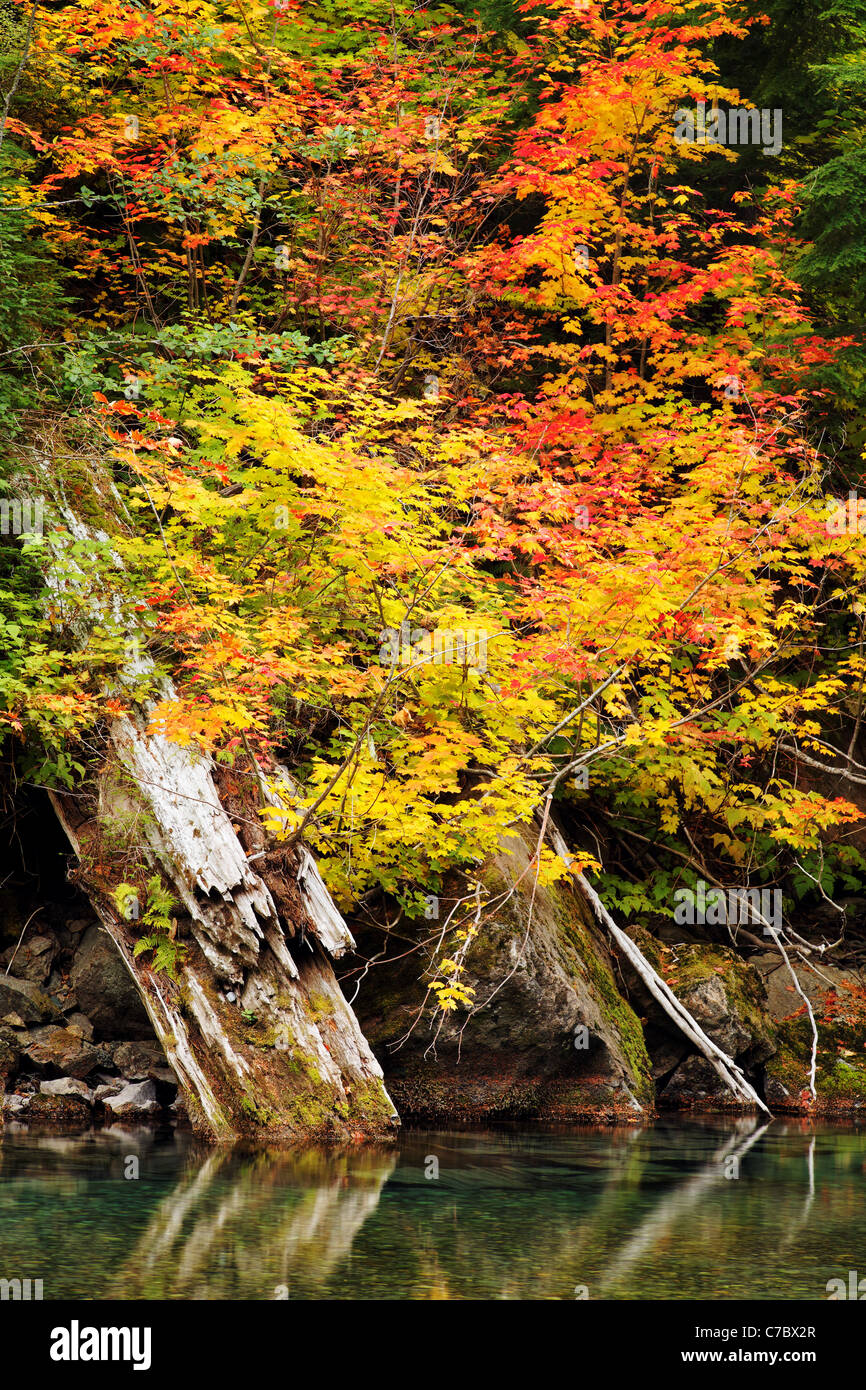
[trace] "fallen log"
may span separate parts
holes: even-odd
[[[736,1100],[747,1109],[757,1108],[769,1115],[771,1113],[736,1063],[706,1035],[697,1022],[665,982],[652,967],[636,944],[616,923],[596,892],[582,873],[577,873],[576,879],[597,917],[656,1000],[682,1033],[711,1064]],[[549,826],[548,833],[554,848],[565,863],[570,864],[571,858],[562,836],[555,827]]]

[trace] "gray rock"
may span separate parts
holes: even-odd
[[[69,921],[65,924],[68,932],[75,935],[79,935],[85,932],[90,928],[99,925],[91,918],[85,919],[76,919]]]
[[[127,1084],[123,1078],[117,1078],[98,1085],[93,1094],[94,1101],[97,1103],[104,1103],[108,1097],[116,1097],[126,1088]]]
[[[62,1016],[57,1006],[39,986],[33,982],[0,974],[0,1018],[10,1014],[17,1014],[26,1026],[52,1021],[61,1022]]]
[[[94,1036],[93,1023],[82,1013],[77,1011],[67,1015],[67,1026],[71,1031],[79,1033],[82,1037],[88,1041],[92,1041]]]
[[[49,977],[57,948],[56,943],[52,937],[40,934],[26,940],[19,946],[12,946],[0,955],[0,970],[5,971],[11,961],[11,972],[16,978],[28,980],[38,985],[43,985]]]
[[[88,1086],[81,1080],[71,1077],[63,1077],[55,1080],[43,1081],[40,1085],[40,1091],[41,1095],[58,1096],[78,1096],[90,1103],[92,1099],[92,1094]]]
[[[126,1084],[124,1079],[115,1076],[111,1073],[103,1070],[99,1070],[92,1074],[90,1081],[90,1085],[101,1085],[105,1084],[112,1085],[116,1085],[119,1090]]]
[[[735,1060],[753,1082],[761,1075],[758,1070],[774,1055],[776,1044],[762,974],[725,945],[677,941],[673,944],[669,964],[677,996],[705,1033],[720,1049]],[[626,967],[624,971],[631,997],[647,1019],[645,1037],[653,1062],[653,1076],[659,1087],[659,1103],[664,1106],[701,1106],[708,1108],[720,1101],[727,1103],[725,1087],[709,1063],[694,1054],[695,1050],[651,998],[642,982]]]
[[[2,1102],[2,1109],[4,1116],[8,1119],[17,1119],[26,1116],[32,1097],[28,1095],[24,1095],[17,1093],[10,1093],[5,1095]]]
[[[113,1054],[115,1067],[123,1076],[131,1080],[160,1079],[154,1076],[156,1072],[165,1070],[165,1056],[160,1046],[155,1043],[129,1041],[122,1043],[115,1048]]]
[[[117,1094],[106,1098],[104,1104],[117,1118],[128,1119],[140,1116],[147,1117],[158,1113],[161,1108],[158,1100],[155,1086],[149,1081],[129,1084]]]
[[[656,1083],[669,1074],[689,1055],[690,1045],[683,1035],[675,1038],[654,1028],[647,1030],[647,1045],[652,1061],[651,1075]]]
[[[842,970],[833,964],[832,958],[820,961],[820,976],[805,962],[792,956],[791,963],[801,989],[809,999],[818,1014],[824,1010],[828,982],[843,999],[852,985],[856,990],[863,986],[857,970]],[[751,957],[750,963],[760,974],[766,985],[769,1013],[774,1020],[783,1020],[803,1002],[793,991],[791,976],[788,970],[780,967],[781,957],[777,949]]]
[[[678,1066],[659,1095],[659,1101],[666,1106],[685,1108],[695,1105],[705,1106],[712,1101],[721,1101],[730,1096],[729,1092],[711,1064],[702,1056],[692,1055]]]
[[[717,975],[712,975],[683,992],[683,1003],[704,1031],[723,1051],[735,1057],[751,1045],[752,1035],[744,1026],[738,1014],[730,1001],[722,979]]]
[[[101,1051],[82,1038],[80,1034],[67,1028],[55,1027],[45,1027],[34,1031],[22,1048],[22,1055],[40,1069],[53,1069],[62,1075],[83,1079],[96,1069],[103,1059]]]
[[[153,1041],[153,1030],[133,981],[114,943],[104,929],[94,925],[88,928],[74,957],[69,979],[81,1010],[92,1022],[96,1039],[137,1039]]]
[[[763,998],[747,1012],[739,1002],[725,975],[712,974],[682,992],[682,1002],[712,1041],[730,1056],[743,1059],[750,1065],[764,1061],[776,1051],[769,1030],[769,1019],[759,1006],[766,998],[761,977],[742,962],[738,968],[740,976],[747,979],[760,990]]]

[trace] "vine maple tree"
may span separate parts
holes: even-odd
[[[297,788],[294,802],[264,813],[275,832],[308,837],[343,908],[378,888],[413,914],[456,866],[475,872],[508,827],[558,798],[603,818],[606,835],[653,846],[660,873],[648,884],[608,870],[588,838],[578,864],[595,866],[607,899],[629,911],[664,910],[673,882],[697,872],[777,882],[797,871],[804,892],[866,867],[843,837],[860,812],[802,776],[827,758],[828,729],[864,674],[861,542],[828,533],[827,462],[809,429],[815,369],[830,360],[790,272],[798,189],[786,180],[715,206],[691,176],[704,161],[735,158],[725,147],[675,142],[673,112],[698,100],[737,103],[706,57],[709,41],[746,33],[729,0],[710,0],[692,13],[661,0],[529,0],[508,44],[448,9],[402,15],[389,6],[365,5],[337,33],[327,6],[100,1],[38,16],[28,118],[8,122],[23,162],[5,175],[8,200],[30,211],[72,287],[96,287],[86,312],[47,359],[90,429],[100,431],[125,513],[110,539],[174,693],[153,708],[152,728],[270,778],[287,763]],[[88,653],[90,680],[76,709],[82,725],[125,708],[122,643],[103,632]],[[485,633],[485,662],[433,663],[423,638],[442,629]],[[444,1008],[467,1002],[458,984],[470,928],[458,919],[435,987]],[[382,663],[382,631],[411,632],[412,660]],[[70,685],[57,692],[56,739],[70,736]],[[37,717],[17,691],[5,716],[19,730]],[[60,605],[53,614],[55,645],[74,617]],[[111,562],[95,547],[92,564],[110,578]],[[566,868],[538,851],[545,877]]]

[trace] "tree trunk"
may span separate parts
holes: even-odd
[[[229,815],[217,787],[227,776],[211,759],[147,731],[148,708],[137,704],[130,715],[114,719],[80,789],[51,793],[53,805],[80,864],[75,875],[131,973],[159,1040],[183,1090],[193,1124],[200,1133],[228,1142],[244,1135],[275,1138],[381,1136],[400,1122],[384,1086],[381,1070],[336,982],[331,960],[355,944],[305,847],[269,846],[258,816],[259,773],[246,773],[249,805]],[[83,573],[70,570],[66,553],[62,580],[52,581],[58,597],[74,587],[79,614],[72,632],[82,647],[91,628],[109,615],[128,635],[137,653],[135,618],[124,605],[121,582],[109,594],[92,592]],[[148,879],[156,875],[175,903],[171,929],[161,935],[176,953],[175,974],[152,968],[149,954],[134,955],[135,942],[153,929],[143,923]],[[142,907],[135,921],[117,905],[115,890],[124,882],[135,888]],[[74,537],[93,534],[60,498],[54,500]],[[153,667],[148,658],[135,655],[131,674]],[[238,834],[252,840],[254,868]],[[50,543],[59,558],[63,546],[54,535]],[[170,699],[174,691],[167,683],[160,693]]]

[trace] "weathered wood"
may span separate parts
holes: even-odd
[[[337,985],[326,949],[343,950],[352,941],[306,849],[297,857],[299,920],[284,924],[267,884],[252,868],[216,792],[209,760],[147,732],[129,717],[115,720],[108,734],[116,762],[108,758],[101,779],[97,816],[83,819],[76,798],[53,792],[54,806],[82,866],[81,881],[134,978],[157,1035],[201,1125],[221,1140],[247,1132],[291,1135],[386,1131],[397,1120],[378,1065]],[[119,815],[139,826],[138,856],[163,879],[180,904],[188,931],[178,985],[132,956],[136,925],[122,920],[105,883],[88,869],[90,844]]]
[[[736,1100],[745,1107],[759,1109],[770,1115],[768,1108],[748,1081],[735,1061],[711,1040],[665,982],[653,969],[636,944],[616,923],[584,875],[580,873],[575,877],[599,920],[606,928],[612,939],[665,1012],[699,1052],[708,1060]],[[548,835],[555,850],[565,863],[570,864],[572,860],[562,836],[555,827],[549,826]]]

